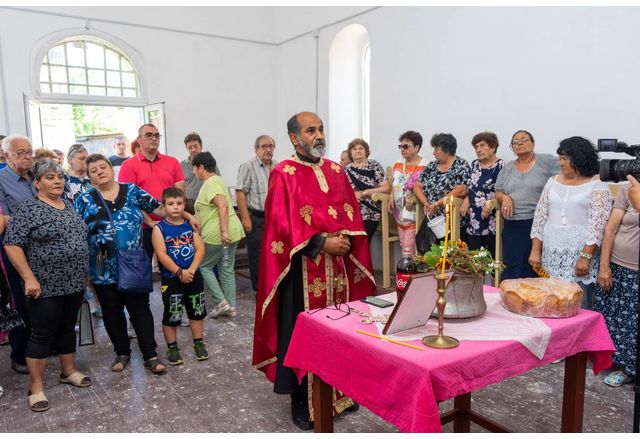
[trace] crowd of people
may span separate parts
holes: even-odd
[[[101,317],[115,351],[112,372],[123,372],[131,357],[130,323],[147,369],[154,374],[166,373],[167,367],[159,355],[150,303],[151,287],[128,291],[125,282],[124,258],[139,257],[150,267],[155,255],[161,273],[162,329],[166,344],[166,362],[175,366],[184,363],[177,342],[177,326],[189,324],[196,360],[209,359],[204,336],[204,319],[237,316],[235,266],[237,247],[245,237],[252,288],[257,292],[253,362],[274,384],[274,392],[291,395],[292,421],[303,430],[313,428],[306,377],[301,383],[283,363],[298,312],[331,305],[340,311],[342,304],[376,292],[369,247],[385,208],[396,222],[401,247],[415,252],[417,208],[429,219],[443,214],[447,197],[461,198],[461,235],[471,249],[483,247],[495,254],[496,214],[488,206],[489,200],[498,200],[503,218],[503,279],[535,277],[542,268],[553,277],[577,282],[584,291],[582,307],[602,312],[616,346],[615,365],[604,380],[611,387],[630,382],[635,372],[635,340],[637,316],[640,185],[632,176],[613,201],[608,185],[598,179],[599,158],[593,143],[579,136],[561,140],[555,155],[536,153],[534,136],[526,130],[515,131],[509,143],[516,160],[506,161],[498,157],[498,135],[487,131],[474,135],[470,143],[477,158],[470,163],[458,155],[457,139],[450,133],[437,133],[430,138],[433,160],[420,155],[424,137],[417,131],[406,131],[398,137],[401,158],[387,168],[371,157],[372,149],[366,140],[355,137],[341,155],[340,165],[325,158],[324,124],[315,113],[296,113],[286,124],[294,155],[279,162],[274,160],[275,142],[270,135],[258,135],[253,146],[255,155],[240,166],[235,184],[237,210],[212,152],[203,151],[202,137],[193,131],[183,139],[189,157],[182,161],[158,152],[161,134],[152,123],[141,126],[133,143],[123,136],[114,138],[114,155],[91,154],[82,144],[72,145],[62,161],[58,153],[42,148],[34,151],[30,139],[15,134],[2,139],[0,171],[0,231],[3,235],[0,312],[17,311],[22,324],[1,330],[11,345],[11,367],[15,372],[30,375],[29,406],[35,412],[49,409],[43,378],[49,355],[60,356],[60,382],[82,387],[91,386],[91,378],[74,368],[76,337],[74,328],[83,299],[95,315]],[[337,390],[336,412],[357,410],[357,404]],[[384,206],[372,196],[378,193],[389,194],[389,202]],[[213,308],[207,312],[204,292],[210,292]]]

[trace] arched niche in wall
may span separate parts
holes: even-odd
[[[370,41],[368,32],[365,27],[359,24],[350,24],[337,33],[330,47],[329,62],[329,155],[332,159],[339,160],[340,152],[346,148],[348,144],[353,138],[359,137],[369,140],[369,102],[370,88],[369,84],[370,66]]]

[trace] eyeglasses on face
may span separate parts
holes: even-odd
[[[523,137],[518,139],[516,138],[512,139],[512,145],[517,145],[525,143],[531,140],[529,137]]]
[[[262,144],[264,145],[259,145],[259,147],[266,150],[267,149],[271,149],[271,150],[275,149],[275,145],[271,144]]]
[[[399,144],[398,147],[400,149],[406,150],[410,148],[412,148],[415,146],[412,144]]]
[[[12,153],[16,155],[16,156],[20,158],[24,158],[25,156],[32,157],[34,153],[33,150],[19,150]]]
[[[152,133],[148,132],[144,134],[144,137],[147,139],[158,139],[158,141],[161,137],[161,134],[159,133]]]

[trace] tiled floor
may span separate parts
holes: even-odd
[[[9,367],[9,346],[0,347],[0,383],[6,392],[0,400],[0,432],[299,432],[289,419],[289,397],[274,394],[270,383],[250,366],[255,302],[255,297],[246,278],[238,275],[238,316],[233,319],[226,318],[206,320],[205,328],[210,360],[197,363],[193,354],[188,328],[179,328],[179,341],[185,365],[173,367],[163,376],[154,376],[144,369],[134,340],[132,360],[125,372],[119,374],[109,371],[114,357],[111,345],[100,320],[96,322],[96,345],[78,348],[77,368],[93,377],[93,386],[81,389],[57,383],[58,365],[53,356],[46,372],[46,392],[52,407],[45,413],[32,413],[27,406],[28,377],[15,374]],[[473,393],[473,405],[482,413],[516,431],[525,432],[559,432],[562,387],[563,364],[552,364]],[[616,389],[605,386],[601,377],[596,377],[588,370],[585,403],[584,432],[632,432],[633,393],[630,385]],[[358,412],[336,417],[335,430],[342,432],[397,432],[396,428],[363,408]],[[152,305],[157,327],[156,340],[163,358],[165,347],[160,326],[161,302],[157,293],[152,296]],[[451,401],[441,405],[443,411],[451,408]],[[472,426],[472,431],[484,431],[476,426]]]

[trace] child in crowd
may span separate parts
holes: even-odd
[[[155,226],[152,233],[152,243],[160,265],[162,277],[161,289],[164,308],[162,323],[164,336],[167,343],[167,361],[172,365],[183,364],[177,343],[177,328],[180,324],[184,306],[188,315],[193,342],[193,348],[198,361],[208,360],[208,353],[203,341],[203,320],[206,316],[204,284],[199,268],[204,256],[204,245],[202,239],[182,217],[186,202],[185,192],[171,186],[162,192],[162,204],[166,211],[166,217]]]

